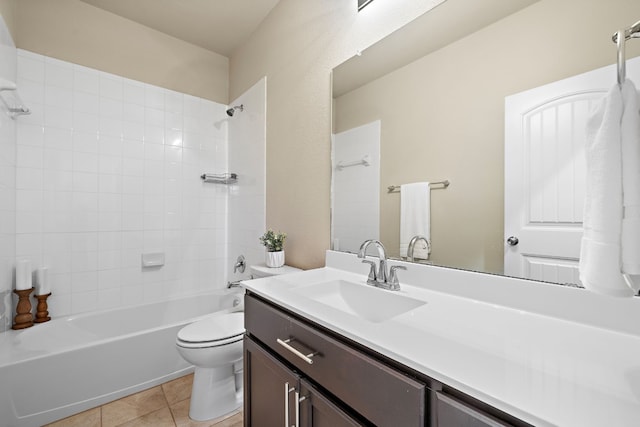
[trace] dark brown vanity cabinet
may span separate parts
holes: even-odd
[[[478,427],[527,426],[509,416],[493,416],[497,411],[487,411],[487,404],[473,405],[471,400],[460,399],[460,394],[433,380],[400,365],[393,361],[271,303],[248,291],[245,297],[245,326],[246,332],[244,352],[245,404],[245,426],[332,427],[350,426],[437,427]]]
[[[293,425],[290,421],[296,419],[291,402],[294,398],[293,392],[299,388],[299,376],[281,363],[250,339],[245,337],[244,350],[245,377],[247,384],[245,384],[245,411],[244,415],[245,425],[266,426],[274,426]]]
[[[509,424],[498,419],[489,414],[454,397],[436,391],[435,396],[436,401],[437,423],[437,427],[453,427],[457,426],[472,427],[502,427],[513,426],[513,424]]]
[[[344,427],[351,427],[365,425],[353,418],[339,407],[333,403],[312,385],[268,353],[265,349],[250,338],[245,338],[245,368],[248,375],[245,390],[245,408],[244,421],[247,426]]]
[[[248,293],[245,299],[245,328],[247,332],[245,343],[245,423],[249,426],[285,426],[285,411],[289,416],[289,426],[352,426],[365,425],[388,426],[425,426],[425,385],[403,373],[338,340],[321,330]],[[285,382],[294,389],[286,398],[284,393]],[[299,424],[295,424],[296,410],[299,406]],[[270,410],[279,414],[266,414]]]

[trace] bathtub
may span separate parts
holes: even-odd
[[[10,330],[0,334],[0,427],[40,426],[178,377],[193,371],[193,367],[183,360],[174,346],[177,333],[184,325],[208,316],[243,309],[240,290],[215,292],[148,304],[60,318],[19,331]]]

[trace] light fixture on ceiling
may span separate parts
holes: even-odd
[[[362,10],[363,8],[373,1],[374,0],[358,0],[358,11]]]

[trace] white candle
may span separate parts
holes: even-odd
[[[32,279],[31,262],[28,260],[19,260],[16,264],[16,290],[24,290],[32,288]]]
[[[36,295],[46,295],[51,292],[49,279],[48,276],[48,267],[44,267],[39,270],[38,278],[38,282],[37,286]]]

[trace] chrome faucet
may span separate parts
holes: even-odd
[[[408,261],[414,262],[414,253],[415,245],[418,241],[422,240],[426,243],[428,252],[429,254],[431,250],[431,246],[429,241],[426,237],[419,235],[415,235],[410,241],[408,245],[407,253],[407,257]]]
[[[242,283],[241,283],[243,279],[239,280],[233,281],[228,281],[227,286],[228,289],[230,289],[234,287],[242,287]]]
[[[400,290],[399,282],[397,277],[396,270],[401,269],[406,270],[406,267],[402,266],[393,266],[390,268],[389,275],[387,275],[387,260],[385,248],[381,242],[377,240],[370,239],[363,242],[358,252],[358,258],[365,258],[367,249],[370,244],[374,244],[378,252],[379,260],[379,266],[378,273],[376,273],[375,266],[375,262],[367,260],[361,261],[364,263],[370,264],[371,268],[368,278],[367,283],[371,285],[389,290]]]
[[[365,258],[367,249],[370,244],[374,244],[378,252],[379,262],[379,269],[377,275],[375,273],[374,264],[372,264],[372,269],[375,280],[379,283],[385,283],[387,279],[386,265],[387,261],[385,248],[381,242],[377,240],[370,239],[363,242],[359,250],[358,254],[358,258]],[[371,261],[367,262],[371,264]],[[371,273],[370,276],[371,279]]]

